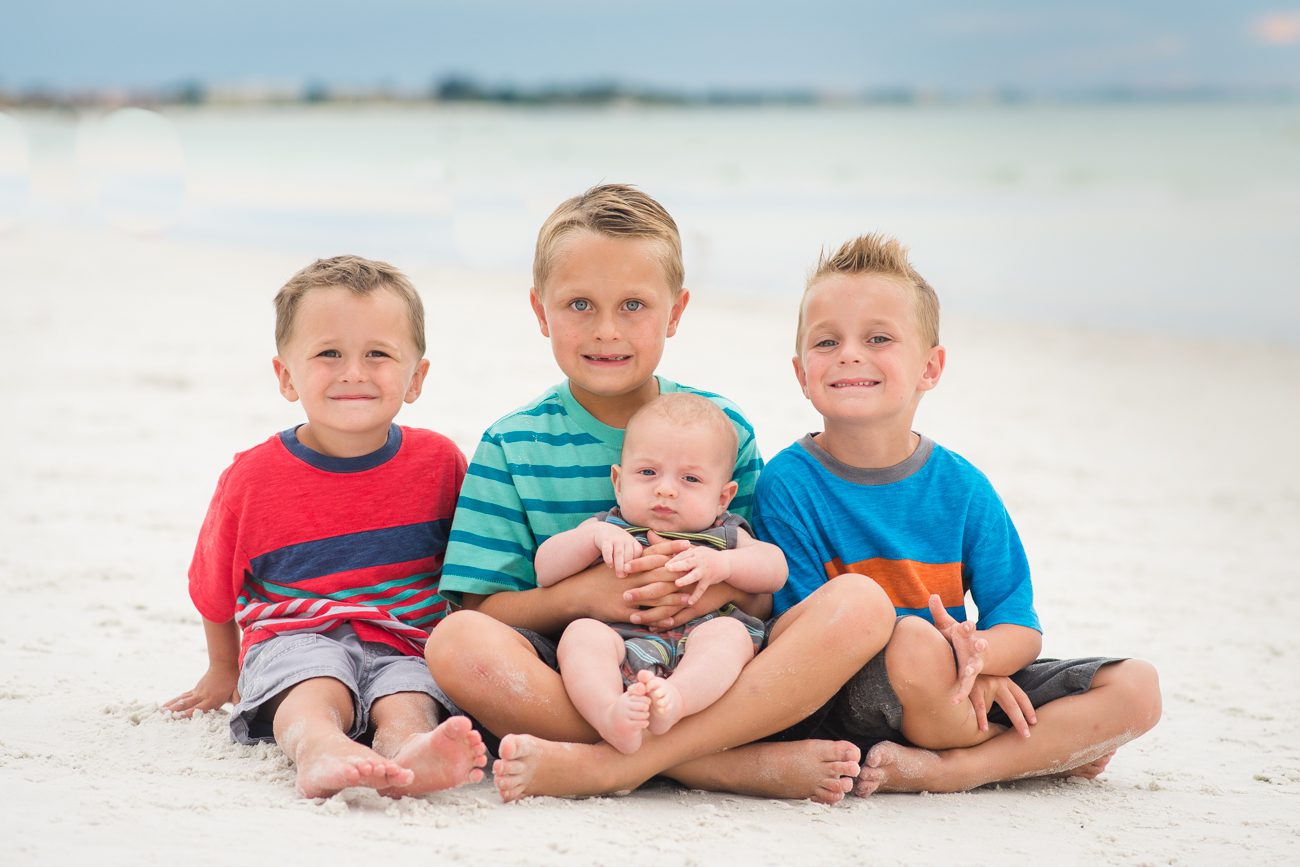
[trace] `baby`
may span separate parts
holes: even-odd
[[[610,467],[618,507],[596,515],[571,530],[554,535],[541,544],[534,559],[538,585],[546,588],[602,559],[621,577],[639,569],[636,561],[645,545],[667,540],[685,540],[666,567],[681,574],[674,584],[692,588],[688,602],[693,605],[710,585],[725,582],[748,593],[769,594],[781,588],[787,576],[786,560],[778,547],[755,540],[745,519],[726,511],[738,488],[730,476],[736,460],[737,436],[733,424],[714,403],[696,394],[674,393],[659,396],[639,410],[627,423],[620,464]],[[574,706],[609,744],[625,754],[639,749],[645,729],[662,735],[680,719],[708,707],[731,686],[764,641],[764,623],[732,604],[662,633],[629,623],[606,624],[586,617],[568,625],[557,648],[561,675]]]

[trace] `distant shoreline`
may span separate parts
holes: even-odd
[[[1032,92],[1012,87],[959,91],[903,87],[883,87],[841,92],[806,89],[716,89],[688,91],[599,82],[524,87],[482,83],[470,78],[446,77],[423,89],[337,87],[320,82],[235,84],[182,81],[151,87],[50,88],[38,85],[19,88],[0,88],[0,108],[63,108],[137,106],[376,104],[488,105],[530,107],[663,106],[672,107],[850,106],[1184,104],[1300,102],[1300,90],[1289,88],[1225,88],[1221,87],[1149,88],[1119,86],[1045,92]]]

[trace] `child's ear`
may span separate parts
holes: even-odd
[[[620,465],[616,464],[611,466],[611,481],[616,493],[618,492],[621,469]]]
[[[419,397],[422,392],[422,386],[430,367],[430,362],[426,359],[421,359],[414,372],[406,393],[404,397],[404,402],[408,403],[412,403]]]
[[[540,298],[536,287],[531,287],[529,293],[529,300],[539,325],[541,332],[543,336],[549,338],[549,331],[544,304]]]
[[[797,355],[791,358],[795,374],[805,398],[809,397],[806,373],[803,368],[800,357]]]
[[[738,491],[738,483],[733,480],[724,485],[722,489],[719,502],[719,512],[726,510],[732,500]]]
[[[675,334],[681,317],[690,299],[690,294],[688,290],[683,288],[674,301],[670,311],[670,317],[667,329],[666,336],[671,337]]]
[[[278,381],[280,393],[290,402],[294,402],[298,400],[298,396],[292,382],[290,372],[286,364],[276,355],[272,360],[273,367]]]
[[[918,390],[927,391],[934,388],[939,382],[946,363],[946,349],[941,345],[936,345],[930,349],[925,368],[918,386]]]

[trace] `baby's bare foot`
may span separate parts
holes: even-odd
[[[644,732],[650,721],[650,703],[645,684],[641,682],[633,682],[627,689],[610,707],[606,718],[601,721],[593,721],[593,725],[604,740],[620,752],[627,754],[635,752],[640,748]]]
[[[303,742],[297,751],[297,787],[302,796],[310,798],[329,797],[346,788],[361,787],[382,790],[410,785],[416,775],[396,761],[386,758],[339,733],[339,738],[327,738],[318,743]]]
[[[480,734],[474,730],[468,717],[458,716],[449,718],[432,731],[412,735],[395,754],[394,761],[413,772],[413,780],[408,784],[384,790],[383,794],[395,797],[423,794],[481,781],[486,760],[486,750]]]
[[[656,735],[662,735],[671,729],[684,716],[684,702],[680,692],[670,680],[652,675],[647,671],[639,671],[638,676],[639,682],[643,684],[650,700],[649,717],[649,730]]]

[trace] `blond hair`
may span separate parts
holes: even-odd
[[[583,230],[610,237],[623,238],[643,238],[653,241],[660,249],[660,258],[666,280],[675,298],[681,291],[685,280],[680,237],[675,221],[663,206],[650,196],[632,186],[623,184],[604,184],[592,188],[561,203],[542,225],[538,235],[533,266],[533,283],[535,291],[540,295],[562,242],[572,233]]]
[[[382,288],[394,292],[406,304],[413,338],[420,358],[424,356],[426,349],[424,310],[420,297],[410,280],[400,271],[389,263],[349,255],[317,260],[299,271],[278,291],[274,301],[276,316],[275,338],[278,351],[282,349],[290,338],[298,309],[304,296],[313,289],[333,287],[344,288],[359,296],[367,296]]]
[[[799,315],[796,336],[796,354],[802,353],[805,302],[808,294],[819,280],[835,274],[871,274],[898,280],[913,289],[918,326],[922,337],[930,347],[938,345],[940,305],[936,292],[924,278],[917,272],[908,259],[908,248],[895,238],[881,234],[866,234],[846,242],[829,255],[823,250],[816,265],[808,279],[799,307]]]
[[[625,441],[639,419],[656,416],[678,427],[711,426],[722,442],[724,451],[728,456],[728,466],[734,466],[738,450],[738,435],[734,425],[718,405],[699,395],[683,392],[673,392],[656,397],[639,408],[628,420],[625,431]]]

